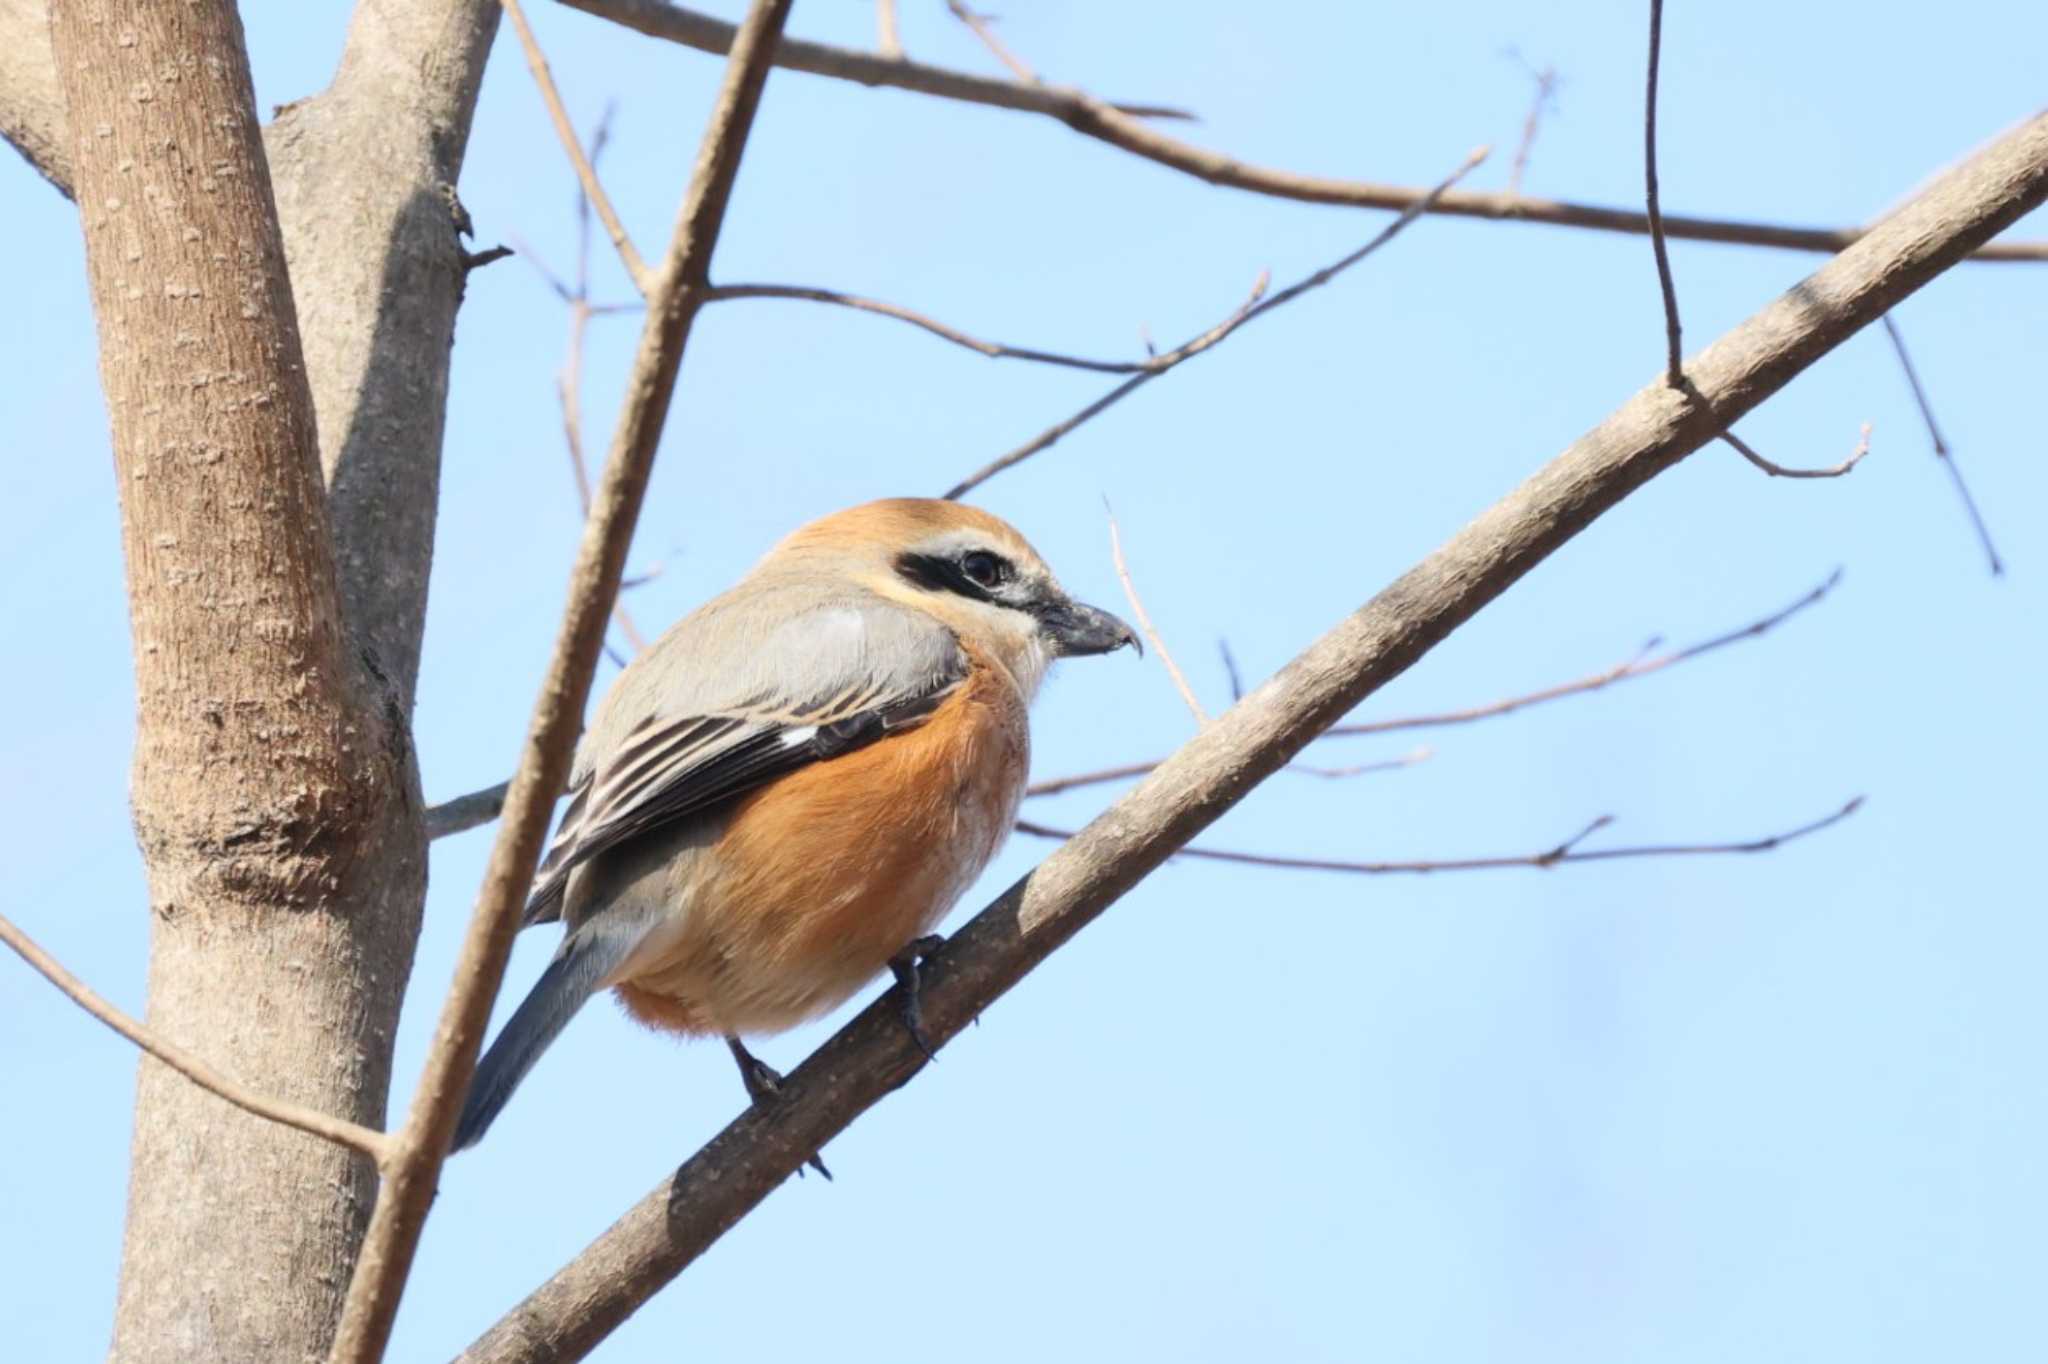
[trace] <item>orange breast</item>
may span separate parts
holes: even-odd
[[[878,973],[906,943],[930,929],[978,876],[1010,830],[1028,767],[1028,733],[1023,702],[1004,674],[971,653],[969,678],[921,726],[835,759],[806,767],[741,800],[680,908],[688,923],[674,950],[640,968],[617,991],[629,1010],[650,1024],[687,1032],[777,1031],[836,1006]]]

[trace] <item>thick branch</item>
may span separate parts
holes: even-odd
[[[732,52],[663,266],[653,288],[621,418],[578,553],[564,618],[507,799],[507,808],[419,1086],[358,1261],[331,1357],[333,1364],[375,1364],[383,1353],[516,931],[555,796],[561,790],[683,354],[779,33],[791,0],[754,0]]]
[[[225,1076],[200,1059],[158,1036],[93,991],[41,948],[5,916],[0,916],[0,940],[93,1018],[189,1080],[248,1113],[360,1152],[381,1165],[391,1145],[384,1133],[300,1104],[272,1098]]]
[[[928,962],[922,999],[926,1031],[942,1045],[1031,970],[1362,699],[1397,674],[1626,495],[1718,434],[1715,424],[1669,389],[1660,378],[1200,733],[1141,784],[977,916]],[[745,1113],[461,1356],[472,1364],[578,1359],[714,1242],[835,1134],[916,1072],[922,1060],[899,1023],[893,997],[869,1006],[784,1081],[781,1104]],[[1723,413],[1747,413],[1842,341],[2048,196],[2048,116],[2040,116],[1998,140],[1942,178],[1865,238],[1696,357],[1687,370]]]
[[[11,144],[36,171],[68,198],[72,193],[73,166],[62,96],[50,44],[46,0],[0,0],[0,138]]]
[[[355,5],[341,62],[328,90],[280,109],[266,135],[320,426],[321,455],[346,613],[354,640],[368,649],[398,712],[411,715],[434,541],[451,346],[470,263],[457,235],[469,222],[455,194],[481,79],[499,19],[497,0],[409,0]]]
[[[777,52],[776,64],[807,73],[1051,117],[1082,134],[1218,186],[1298,201],[1397,211],[1413,208],[1429,194],[1427,189],[1299,174],[1254,165],[1174,139],[1140,120],[1173,111],[1109,104],[1077,89],[1003,81],[816,43],[788,39]],[[1647,215],[1630,210],[1504,193],[1461,191],[1441,196],[1428,211],[1446,215],[1648,235]],[[564,4],[652,36],[714,54],[728,50],[732,26],[664,0],[560,0]],[[1834,229],[1668,215],[1662,224],[1670,237],[1835,254],[1872,229]],[[2048,261],[2048,240],[1987,245],[1973,254],[1981,261]]]

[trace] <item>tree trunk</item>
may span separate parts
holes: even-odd
[[[316,295],[303,351],[239,23],[227,0],[160,6],[138,0],[54,5],[51,34],[63,87],[121,498],[140,714],[132,797],[152,904],[148,1023],[256,1088],[375,1126],[383,1124],[393,1035],[424,898],[424,844],[409,727],[429,562],[448,352],[463,273],[451,192],[498,6],[479,0],[413,5],[394,19],[359,14],[336,90],[296,107],[276,137],[294,224],[292,270]],[[149,1060],[141,1062],[125,1250],[112,1355],[119,1360],[311,1360],[325,1354],[370,1209],[375,1171],[351,1152],[247,1116]],[[329,430],[316,437],[314,393]]]

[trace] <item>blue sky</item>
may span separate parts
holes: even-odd
[[[1076,1358],[1666,1361],[2014,1357],[2039,1338],[2040,1228],[2048,1221],[2038,838],[2048,737],[2040,712],[2047,472],[2036,395],[2048,350],[2048,267],[1962,267],[1899,310],[1941,418],[2012,569],[1992,581],[1879,332],[1853,338],[1740,428],[1782,463],[1833,463],[1872,422],[1873,454],[1843,482],[1766,481],[1725,449],[1705,449],[1580,537],[1361,711],[1376,717],[1480,702],[1610,666],[1656,635],[1689,642],[1777,609],[1843,565],[1842,587],[1774,635],[1605,693],[1434,736],[1429,762],[1345,783],[1283,773],[1207,835],[1219,846],[1319,856],[1416,857],[1538,851],[1606,812],[1613,843],[1750,838],[1870,797],[1853,821],[1775,854],[1377,880],[1175,862],[1140,887],[827,1152],[839,1180],[791,1182],[615,1336],[598,1358]],[[1241,333],[981,491],[1087,599],[1118,603],[1101,505],[1112,502],[1149,607],[1212,706],[1228,700],[1216,640],[1261,678],[1627,397],[1661,367],[1662,325],[1646,239],[1429,219],[1356,271]],[[1228,313],[1263,267],[1284,283],[1363,242],[1384,216],[1218,191],[1032,118],[782,73],[771,78],[714,275],[852,289],[1015,343],[1112,356],[1191,335]],[[1525,181],[1530,193],[1632,205],[1639,195],[1642,5],[1268,8],[1202,3],[1011,6],[1002,31],[1049,79],[1199,110],[1194,140],[1270,165],[1419,185],[1493,142],[1475,186],[1501,185],[1531,87],[1519,56],[1563,77]],[[75,218],[24,166],[0,156],[13,308],[0,331],[4,676],[8,914],[110,997],[140,1012],[147,922],[124,798],[133,709],[114,496]],[[873,495],[931,492],[1106,390],[1105,378],[981,359],[891,322],[801,304],[732,303],[699,321],[634,554],[639,620],[659,627],[725,584],[798,521]],[[1831,8],[1730,2],[1667,16],[1662,175],[1669,210],[1829,225],[1863,220],[2040,103],[2048,11],[2020,5]],[[566,319],[535,273],[514,259],[476,275],[460,322],[418,731],[428,795],[442,799],[506,775],[554,629],[578,524],[552,393]],[[744,1101],[722,1047],[677,1047],[598,1002],[547,1057],[484,1145],[447,1168],[392,1358],[455,1352],[725,1123]],[[119,1244],[134,1053],[17,965],[0,964],[0,1083],[16,1116],[0,1179],[0,1329],[20,1360],[88,1358],[105,1348]],[[716,61],[541,4],[534,19],[579,121],[619,104],[605,177],[644,252],[660,251],[718,73]],[[519,237],[559,267],[573,258],[572,182],[509,34],[499,38],[461,190],[485,243]],[[1154,660],[1068,664],[1037,709],[1041,776],[1165,753],[1192,725]],[[484,830],[441,842],[397,1064],[408,1097],[489,842]],[[1803,255],[1674,243],[1689,345],[1703,345],[1813,267]],[[261,106],[323,84],[346,18],[338,5],[249,7]],[[595,324],[585,407],[602,450],[636,325]],[[914,55],[994,70],[935,3],[903,16]],[[792,33],[865,45],[871,6],[805,0]],[[1045,851],[1018,838],[961,908],[968,914]],[[1324,761],[1356,762],[1412,748],[1409,735],[1325,745]],[[1108,798],[1099,788],[1032,807],[1047,823],[1084,820]],[[538,930],[513,959],[507,1008],[554,946]],[[761,1044],[790,1066],[832,1022]],[[616,262],[597,256],[601,295],[627,297]]]

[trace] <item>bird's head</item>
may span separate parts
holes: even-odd
[[[945,500],[902,498],[867,503],[824,517],[797,530],[776,547],[769,558],[826,559],[869,589],[941,620],[967,645],[985,651],[1014,677],[1028,698],[1053,659],[1111,652],[1128,644],[1143,650],[1133,629],[1115,615],[1070,598],[1041,557],[1012,525],[981,509]]]

